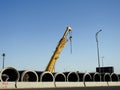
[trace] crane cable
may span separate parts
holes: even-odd
[[[70,46],[70,52],[72,55],[72,31],[70,31],[69,34]]]

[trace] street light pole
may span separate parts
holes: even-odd
[[[103,31],[101,30],[100,30],[96,33],[96,37],[97,49],[97,53],[98,59],[98,63],[99,73],[100,71],[100,62],[99,53],[99,49],[98,40],[98,36],[99,32]]]
[[[102,68],[104,65],[104,60],[103,62],[104,57],[105,56],[101,57],[102,61]]]
[[[3,58],[3,64],[2,68],[4,69],[4,65],[5,59],[5,53],[2,54]]]

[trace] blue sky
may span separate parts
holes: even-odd
[[[16,67],[15,68],[20,70],[27,69],[44,71],[55,49],[67,26],[72,26],[72,33],[73,37],[72,42],[72,49],[73,51],[71,55],[70,50],[70,45],[69,41],[61,53],[54,69],[59,72],[66,71],[93,72],[98,65],[97,58],[97,51],[96,46],[95,33],[101,29],[103,30],[99,34],[99,39],[100,59],[101,62],[104,55],[103,63],[104,61],[104,66],[114,66],[116,73],[120,73],[120,16],[120,0],[0,0],[0,54],[6,53],[5,64],[6,68],[8,66]],[[2,56],[0,58],[0,65],[2,69]]]

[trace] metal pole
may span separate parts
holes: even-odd
[[[96,39],[97,47],[97,51],[98,61],[99,73],[100,71],[100,62],[99,53],[99,49],[98,40],[98,36],[99,32],[103,31],[101,30],[99,30],[96,34]]]
[[[5,53],[2,54],[3,58],[3,64],[2,68],[4,69],[4,65],[5,59]]]
[[[103,62],[104,55],[102,58],[101,56],[102,62],[102,68],[104,65],[104,60]]]

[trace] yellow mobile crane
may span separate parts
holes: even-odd
[[[67,28],[63,36],[60,40],[51,58],[47,66],[45,71],[54,72],[55,62],[56,64],[57,59],[58,59],[61,52],[68,40],[67,38],[67,34],[71,32],[70,31],[73,29],[71,27],[67,27]],[[72,36],[69,37],[69,38],[71,42]]]

